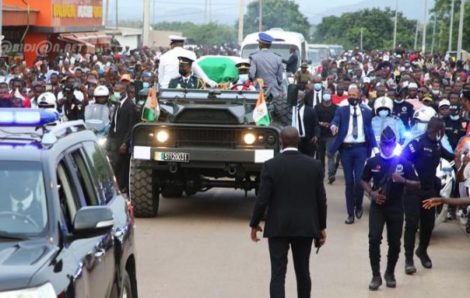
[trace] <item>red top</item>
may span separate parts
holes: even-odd
[[[344,100],[348,98],[348,96],[345,92],[345,94],[342,95],[344,96],[339,96],[336,94],[333,95],[332,100],[333,104],[338,105]]]

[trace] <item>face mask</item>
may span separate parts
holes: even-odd
[[[349,99],[348,97],[348,101],[350,105],[354,106],[358,104],[358,99],[350,97]]]
[[[314,88],[316,91],[320,91],[322,86],[320,83],[316,83],[315,85],[314,83]]]
[[[436,136],[436,141],[440,142],[442,138],[442,135],[439,133],[437,133]]]
[[[148,82],[143,82],[143,88],[149,88],[150,87],[150,83]]]
[[[458,115],[450,115],[450,119],[455,121],[460,119],[460,116]]]
[[[379,117],[384,118],[388,116],[389,115],[389,111],[387,110],[382,110],[378,112]]]
[[[116,101],[120,101],[122,97],[121,93],[119,92],[114,92],[114,97]]]
[[[243,83],[244,83],[249,80],[249,75],[247,74],[240,74],[239,77],[239,81]]]
[[[323,96],[323,100],[327,102],[331,101],[331,95],[329,94],[324,94]]]
[[[433,95],[439,95],[440,94],[440,90],[433,90],[431,91]]]

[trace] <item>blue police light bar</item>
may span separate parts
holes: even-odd
[[[52,111],[48,111],[40,109],[16,108],[0,108],[0,127],[35,127],[40,126],[56,121],[60,120],[60,115]]]

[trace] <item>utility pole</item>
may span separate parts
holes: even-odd
[[[394,29],[393,42],[393,49],[397,48],[396,47],[397,38],[397,34],[398,16],[398,0],[396,0],[395,11]]]
[[[244,34],[244,0],[240,0],[239,18],[238,35],[238,43],[241,44],[243,40]]]
[[[458,41],[457,48],[457,56],[460,61],[462,58],[462,47],[463,29],[464,19],[465,3],[466,1],[465,0],[461,0],[460,16],[459,23]]]
[[[103,24],[106,28],[109,18],[109,0],[106,0],[105,9],[105,11],[103,19]],[[1,0],[0,1],[1,3]]]
[[[115,26],[117,30],[119,26],[118,11],[118,4],[119,0],[116,0],[115,9]]]
[[[363,48],[363,32],[364,28],[361,27],[360,36],[360,49],[362,52]]]
[[[416,30],[415,35],[414,46],[414,50],[417,50],[418,35],[419,33],[419,22],[417,19],[416,24]]]
[[[450,21],[449,32],[449,36],[448,51],[452,51],[452,44],[453,30],[454,14],[455,4],[455,0],[452,0],[451,5]]]
[[[435,40],[436,33],[437,19],[437,15],[435,12],[434,17],[433,34],[432,38],[431,53],[432,54],[434,54]]]
[[[142,40],[142,46],[147,46],[149,45],[149,41],[150,21],[150,0],[144,0],[143,15],[143,28],[142,35],[143,33]]]
[[[424,55],[426,52],[426,43],[427,19],[427,0],[424,0],[424,17],[423,26],[422,51]]]
[[[262,32],[263,30],[263,7],[262,0],[259,0],[259,18],[258,16],[259,20],[259,32]]]

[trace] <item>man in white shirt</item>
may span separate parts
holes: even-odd
[[[186,38],[184,37],[173,35],[169,37],[171,41],[170,45],[171,49],[162,55],[160,57],[158,72],[158,77],[159,83],[161,88],[168,88],[169,82],[173,79],[179,76],[179,57],[191,57],[192,61],[196,61],[197,57],[193,51],[187,50],[183,48]],[[208,77],[197,63],[192,63],[192,69],[195,74],[207,84],[211,87],[216,87],[217,83],[209,79]]]
[[[348,92],[349,96],[348,101],[349,105],[339,107],[331,124],[332,135],[337,137],[328,149],[328,155],[333,156],[339,149],[343,167],[346,186],[345,192],[348,216],[345,222],[345,224],[354,224],[354,213],[359,220],[362,216],[363,190],[361,186],[361,180],[363,168],[366,160],[371,154],[373,148],[377,147],[371,123],[372,117],[372,112],[366,105],[360,104],[360,91],[357,85],[352,84],[349,88]]]

